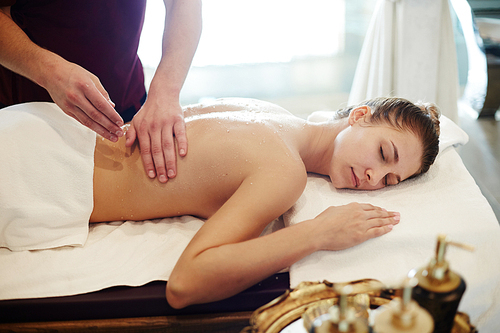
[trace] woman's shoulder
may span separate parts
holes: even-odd
[[[272,157],[270,156],[264,157],[263,166],[254,169],[256,177],[257,177],[267,184],[269,188],[273,187],[283,194],[280,195],[290,194],[294,197],[302,193],[307,183],[307,170],[301,158],[297,156],[296,157],[294,152],[287,152],[285,151],[281,153],[275,153]]]

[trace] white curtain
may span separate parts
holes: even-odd
[[[459,87],[457,61],[452,22],[448,0],[379,0],[372,18],[364,43],[358,63],[349,99],[349,104],[355,104],[370,98],[382,96],[394,96],[406,98],[414,102],[418,101],[433,102],[439,106],[443,115],[458,123],[458,93]]]

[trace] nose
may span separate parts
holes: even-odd
[[[384,185],[382,181],[387,174],[388,173],[386,169],[381,167],[382,168],[372,169],[367,169],[365,172],[366,179],[368,184],[371,186],[375,187],[380,184]]]

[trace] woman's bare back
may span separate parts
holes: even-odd
[[[140,155],[139,148],[136,144],[126,149],[124,136],[116,144],[98,137],[96,144],[94,179],[94,209],[90,221],[95,222],[121,220],[139,220],[184,215],[193,215],[204,218],[209,218],[232,196],[244,180],[251,179],[260,173],[281,174],[300,171],[306,178],[306,172],[295,145],[292,132],[300,129],[304,121],[290,115],[283,109],[268,103],[248,100],[221,100],[209,105],[197,105],[186,108],[186,115],[194,115],[185,119],[189,144],[188,156],[182,158],[178,156],[176,177],[163,184],[156,179],[151,179],[145,174]]]

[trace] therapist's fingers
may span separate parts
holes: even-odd
[[[152,153],[153,155],[152,149],[153,150],[152,144],[149,132],[135,128],[136,132],[137,139],[139,143],[141,155],[141,158],[143,162],[144,168],[148,177],[152,178],[156,178],[155,166]],[[160,150],[161,152],[161,147]]]
[[[163,141],[164,133],[160,130],[155,127],[149,133],[151,141],[151,154],[153,159],[155,171],[159,181],[163,183],[167,182],[168,178],[167,173],[167,169],[165,161],[165,153],[168,153],[168,149],[170,149],[169,143]]]
[[[110,101],[109,96],[97,77],[83,68],[75,64],[68,62],[62,62],[58,68],[60,69],[47,79],[47,83],[45,87],[56,104],[67,114],[76,119],[85,126],[93,130],[107,139],[116,140],[116,136],[122,136],[123,134],[120,127],[123,123],[122,119],[114,109],[114,104]]]
[[[175,149],[174,136],[172,131],[172,127],[166,126],[162,129],[161,136],[162,154],[163,160],[159,163],[164,163],[163,166],[167,169],[165,170],[167,178],[174,178],[176,175],[176,166],[177,158]],[[158,174],[161,175],[161,171],[159,169],[159,165],[156,164],[156,158],[155,160],[155,164]]]
[[[126,145],[130,147],[136,138],[139,142],[143,164],[147,175],[151,178],[158,177],[159,182],[166,183],[168,179],[176,176],[177,172],[176,166],[177,162],[176,140],[180,156],[185,156],[187,153],[187,140],[186,129],[182,109],[178,101],[173,102],[168,98],[166,102],[155,99],[150,96],[142,107],[134,117],[132,121],[133,130],[127,133]]]
[[[158,177],[159,182],[166,183],[169,177],[174,177],[176,173],[167,176],[167,167],[165,161],[165,154],[168,155],[174,150],[169,144],[162,141],[162,132],[157,130],[145,131],[137,131],[133,125],[132,125],[126,134],[126,146],[131,146],[135,140],[136,137],[139,142],[141,156],[146,174],[151,178]],[[166,138],[173,136],[168,134],[163,136]],[[176,157],[169,156],[171,159]]]
[[[184,118],[180,118],[179,120],[175,122],[174,127],[174,133],[175,139],[177,142],[178,151],[180,156],[186,156],[187,154],[188,147],[188,143],[186,131],[186,127],[185,123]]]
[[[131,147],[137,138],[137,133],[134,125],[132,122],[128,128],[128,129],[125,134],[126,138],[126,142],[125,143],[126,147]]]
[[[92,108],[92,105],[84,103],[80,103],[84,105],[81,109],[80,107],[73,105],[67,106],[63,110],[65,113],[78,121],[83,125],[89,128],[98,134],[107,139],[111,141],[116,142],[119,137],[123,135],[123,132],[119,126],[114,133],[109,131],[107,128],[103,127],[100,123],[89,117],[87,113],[90,108]],[[82,108],[84,108],[88,111],[86,113]]]
[[[187,143],[186,126],[182,114],[170,117],[169,121],[165,121],[162,131],[162,143],[164,158],[167,170],[167,174],[168,178],[173,178],[177,175],[177,151],[178,152],[181,157],[186,156],[188,144]],[[176,152],[176,144],[177,142],[177,150]]]
[[[111,100],[108,94],[95,75],[93,78],[94,86],[89,85],[86,91],[86,97],[94,107],[94,109],[90,109],[89,117],[96,121],[102,126],[112,133],[118,132],[123,124],[123,121],[121,117],[114,108],[115,104]]]

